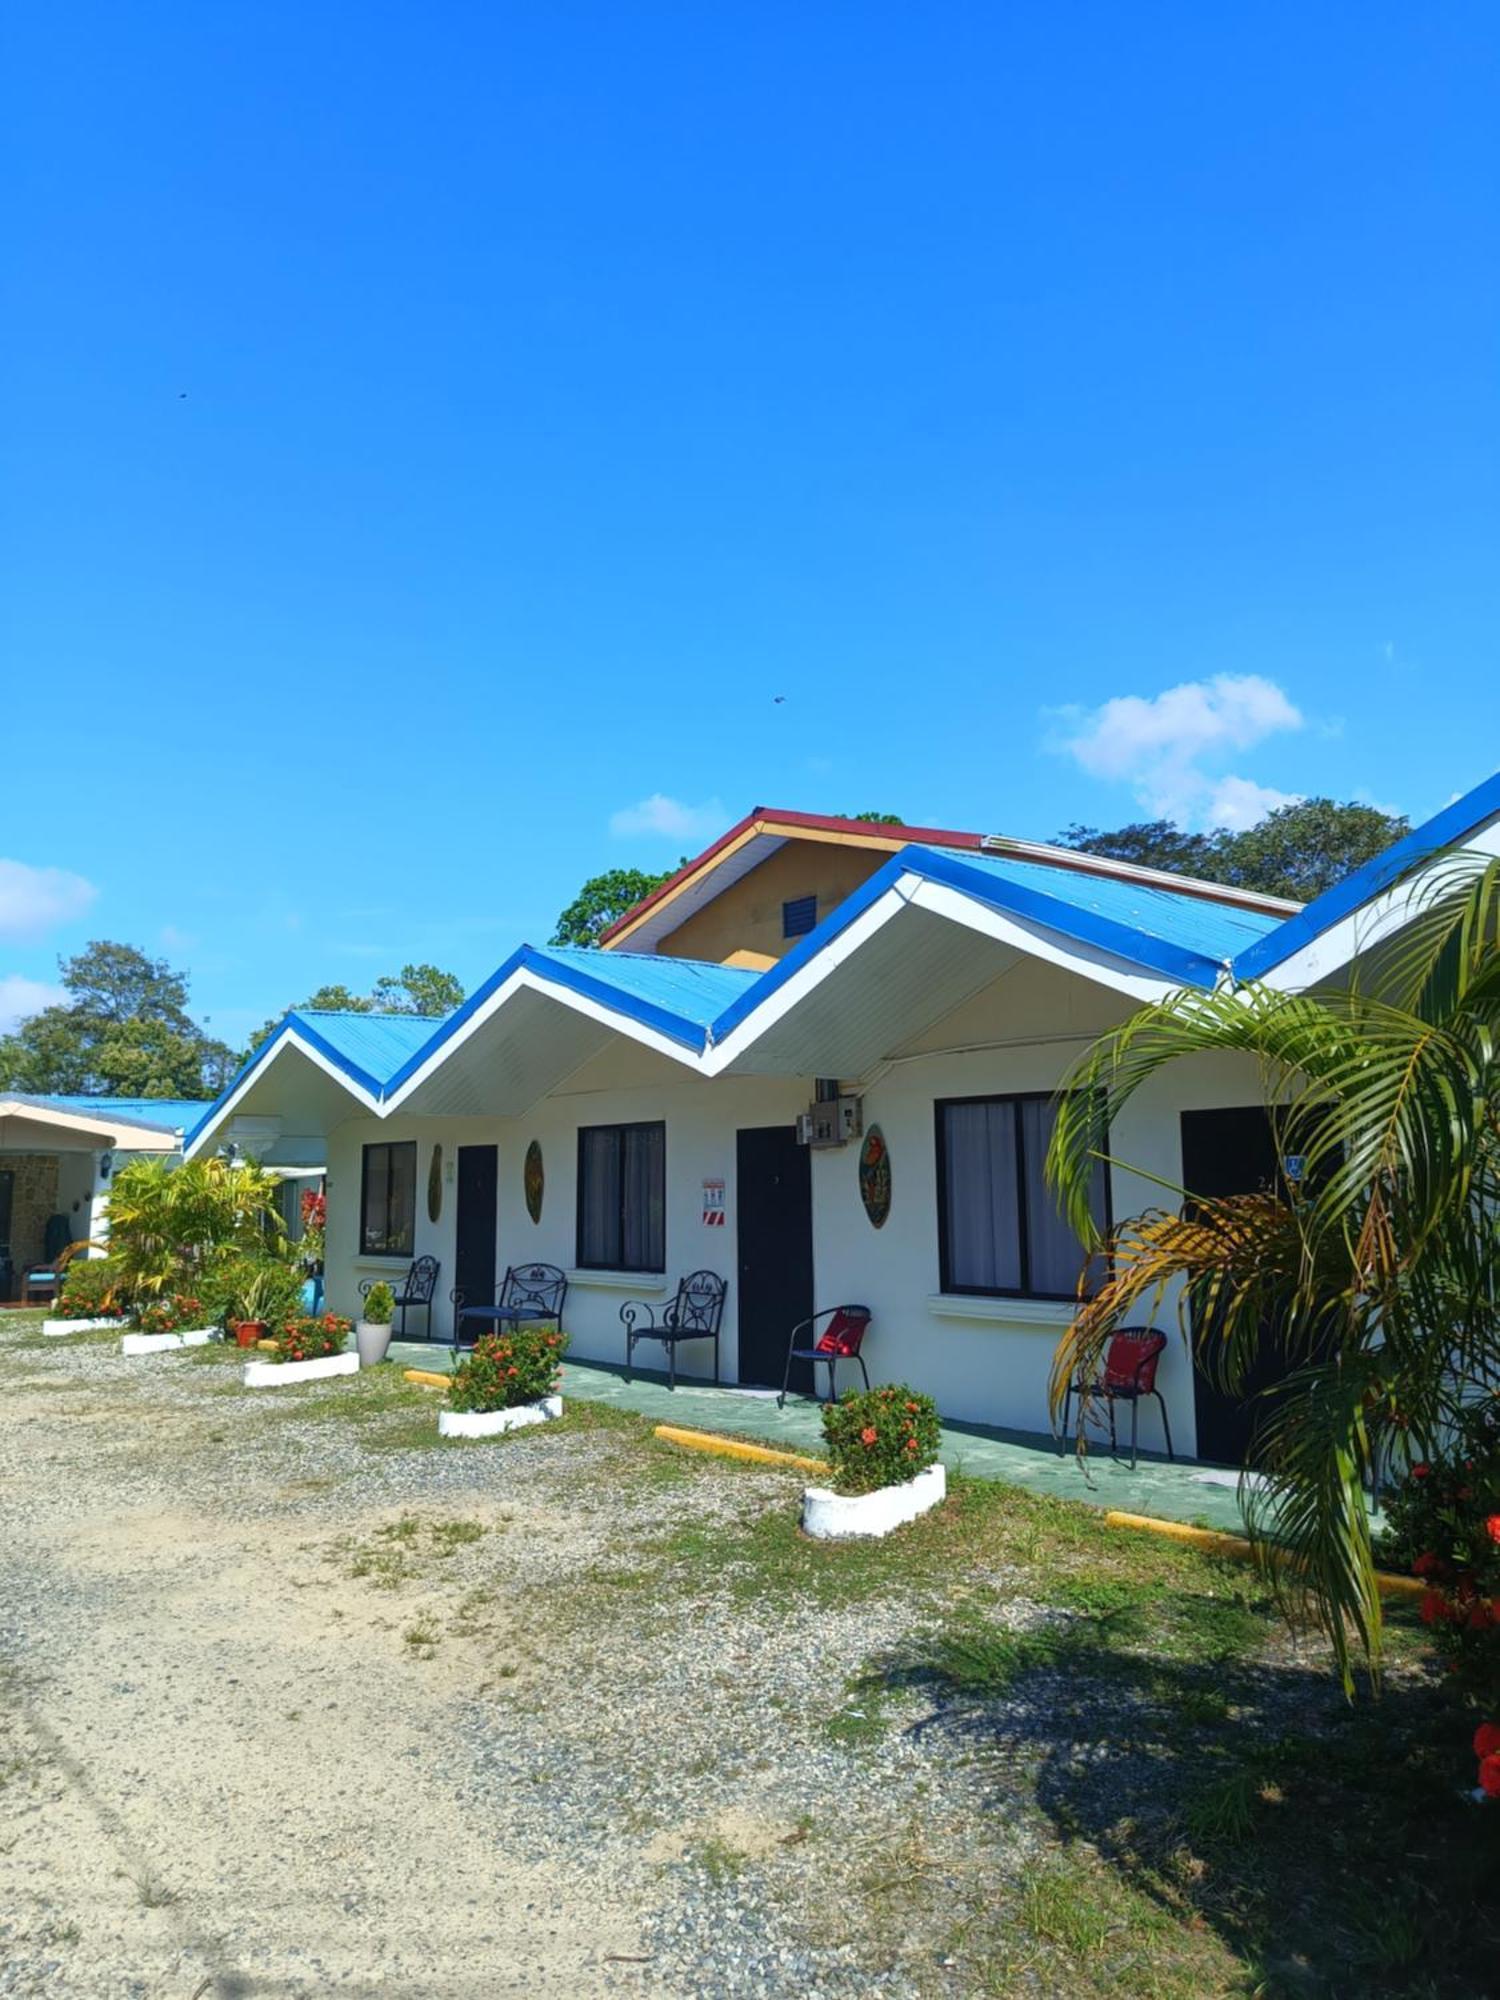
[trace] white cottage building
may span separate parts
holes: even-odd
[[[233,1142],[269,1163],[327,1158],[327,1299],[353,1314],[363,1280],[398,1277],[422,1254],[441,1265],[432,1334],[451,1337],[450,1292],[490,1300],[507,1267],[542,1260],[567,1272],[565,1323],[579,1359],[623,1361],[625,1300],[665,1301],[682,1275],[706,1266],[728,1280],[721,1362],[725,1381],[779,1385],[790,1327],[816,1309],[855,1300],[874,1313],[864,1352],[874,1379],[902,1378],[931,1393],[947,1418],[1036,1432],[1048,1429],[1048,1367],[1074,1295],[1082,1254],[1042,1182],[1053,1095],[1087,1045],[1146,1000],[1249,976],[1298,987],[1338,978],[1367,941],[1402,918],[1412,868],[1449,845],[1500,846],[1500,778],[1480,788],[1309,908],[1027,842],[758,810],[613,927],[597,950],[521,948],[449,1019],[290,1013],[188,1138],[189,1155]],[[1101,1219],[1162,1201],[1162,1184],[1211,1195],[1255,1188],[1276,1171],[1254,1064],[1227,1056],[1174,1066],[1129,1105],[1098,1186]],[[1175,1341],[1159,1375],[1178,1452],[1234,1462],[1246,1439],[1246,1412],[1194,1374]],[[1160,1443],[1148,1404],[1141,1443]]]

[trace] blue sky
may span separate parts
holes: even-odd
[[[0,90],[0,170],[12,191],[0,346],[4,776],[0,783],[0,997],[15,1011],[87,937],[126,938],[187,968],[196,1004],[230,1040],[327,979],[359,987],[417,957],[477,980],[521,938],[540,942],[583,876],[615,863],[665,867],[758,801],[827,812],[868,808],[1035,837],[1166,808],[1196,822],[1318,789],[1425,815],[1496,767],[1500,601],[1500,16],[1492,5],[841,7],[138,5],[13,10]]]

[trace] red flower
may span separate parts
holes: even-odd
[[[1492,1543],[1500,1544],[1500,1514],[1490,1514],[1485,1521],[1485,1530]]]
[[[874,1445],[878,1439],[878,1432],[874,1426],[866,1426],[861,1433],[861,1441],[868,1447]]]
[[[1447,1620],[1449,1607],[1446,1599],[1441,1592],[1430,1589],[1423,1594],[1420,1605],[1420,1617],[1424,1623],[1430,1625]]]
[[[1430,1467],[1425,1463],[1416,1463],[1410,1469],[1411,1477],[1418,1480],[1426,1479],[1429,1475]]]
[[[1478,1773],[1479,1788],[1490,1798],[1500,1797],[1500,1754],[1491,1754],[1480,1762]]]
[[[1486,1631],[1493,1622],[1493,1615],[1489,1605],[1482,1600],[1474,1604],[1468,1615],[1467,1623],[1468,1629],[1476,1631]]]
[[[1441,1559],[1433,1552],[1427,1551],[1418,1555],[1413,1561],[1411,1566],[1414,1574],[1419,1577],[1426,1577],[1439,1573],[1443,1566]]]
[[[1487,1757],[1500,1753],[1500,1723],[1486,1722],[1479,1725],[1473,1737],[1473,1753],[1481,1761]]]

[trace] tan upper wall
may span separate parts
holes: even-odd
[[[889,859],[889,850],[821,840],[791,838],[760,864],[659,941],[658,950],[665,955],[723,964],[736,952],[754,953],[770,961],[779,960],[796,941],[782,936],[782,903],[816,894],[819,922]]]

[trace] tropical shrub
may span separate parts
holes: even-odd
[[[204,1322],[203,1308],[197,1296],[178,1293],[144,1302],[135,1314],[137,1329],[146,1334],[161,1334],[200,1328]]]
[[[124,1318],[129,1306],[122,1290],[119,1268],[112,1258],[74,1258],[66,1267],[57,1310],[61,1318]]]
[[[196,1288],[204,1316],[201,1323],[229,1327],[242,1320],[261,1321],[270,1326],[281,1325],[298,1315],[302,1305],[302,1276],[295,1267],[279,1258],[264,1255],[219,1258],[205,1271]]]
[[[889,1384],[866,1390],[850,1390],[837,1402],[823,1406],[823,1433],[834,1470],[834,1489],[845,1494],[861,1494],[905,1482],[936,1461],[940,1442],[939,1417],[932,1399],[903,1384]]]
[[[567,1336],[550,1323],[521,1323],[512,1329],[479,1338],[471,1355],[454,1370],[448,1393],[449,1408],[462,1412],[492,1412],[532,1402],[557,1392],[560,1385],[559,1366],[567,1345]]]
[[[1500,862],[1450,857],[1413,894],[1404,928],[1354,965],[1346,990],[1290,993],[1252,983],[1176,993],[1142,1010],[1089,1051],[1060,1093],[1048,1171],[1083,1242],[1098,1245],[1090,1195],[1134,1096],[1172,1065],[1222,1051],[1257,1061],[1280,1159],[1301,1164],[1274,1189],[1149,1211],[1118,1224],[1106,1244],[1106,1281],[1081,1305],[1054,1358],[1051,1395],[1060,1411],[1069,1381],[1095,1379],[1112,1331],[1179,1307],[1196,1367],[1232,1392],[1246,1394],[1263,1359],[1282,1379],[1277,1397],[1263,1400],[1242,1502],[1268,1586],[1293,1614],[1311,1613],[1327,1638],[1347,1690],[1358,1653],[1378,1672],[1383,1625],[1368,1492],[1383,1461],[1437,1463],[1467,1407],[1500,1373],[1500,917]]]
[[[395,1300],[391,1287],[383,1280],[373,1285],[363,1301],[362,1318],[370,1325],[384,1326],[391,1324],[395,1309]]]
[[[220,1261],[236,1255],[263,1254],[280,1246],[284,1235],[275,1201],[280,1179],[251,1162],[235,1163],[217,1157],[172,1166],[160,1158],[140,1158],[121,1168],[112,1182],[109,1206],[111,1258],[118,1266],[124,1288],[133,1297],[151,1297],[180,1287],[201,1292],[200,1277]]]
[[[300,1315],[286,1321],[280,1333],[274,1336],[274,1359],[279,1362],[292,1362],[322,1358],[343,1352],[352,1328],[351,1320],[331,1313],[319,1315]]]
[[[1435,1648],[1446,1660],[1458,1690],[1478,1701],[1488,1714],[1500,1716],[1500,1404],[1489,1398],[1466,1413],[1454,1432],[1451,1450],[1412,1464],[1385,1503],[1387,1527],[1381,1553],[1409,1568],[1426,1585],[1420,1616],[1431,1629]]]
[[[305,1264],[320,1265],[325,1255],[326,1227],[326,1194],[311,1190],[303,1190],[300,1199],[302,1234],[297,1246],[298,1255]]]

